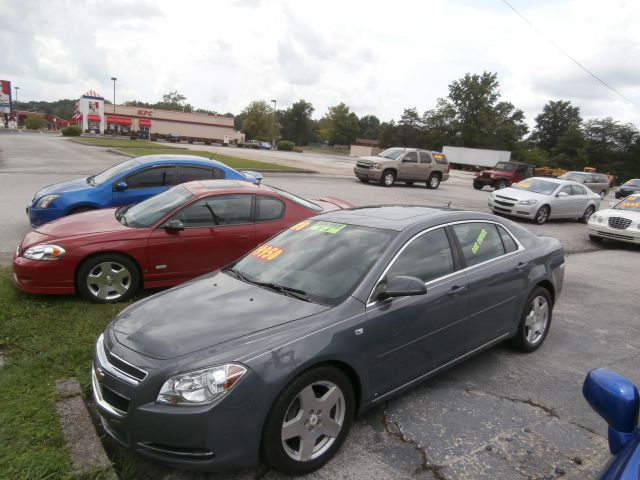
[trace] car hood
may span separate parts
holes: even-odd
[[[123,226],[115,217],[115,208],[80,213],[61,218],[42,225],[27,234],[20,245],[22,249],[39,243],[73,239],[78,237],[90,243],[98,236],[114,233],[118,240],[122,240],[131,234],[139,234],[143,229],[136,229]]]
[[[112,328],[117,341],[129,349],[150,357],[163,360],[181,356],[286,323],[299,320],[326,310],[331,307],[307,302],[283,295],[236,279],[220,271],[219,270],[141,301],[124,310],[112,323]]]
[[[385,157],[375,156],[361,156],[363,157],[358,157],[358,161],[363,161],[367,163],[376,162],[386,161],[390,161],[391,159]]]
[[[597,211],[597,216],[601,216],[605,219],[611,217],[620,217],[629,219],[633,221],[640,221],[640,212],[636,212],[631,210],[611,209],[605,209]]]
[[[85,176],[84,178],[80,178],[62,182],[50,185],[41,189],[35,194],[34,199],[38,199],[45,195],[54,194],[61,194],[69,192],[83,190],[87,190],[93,188],[92,186],[88,184]]]
[[[525,190],[518,189],[510,187],[502,189],[492,192],[494,198],[500,197],[504,197],[516,200],[526,200],[533,199],[535,200],[548,199],[550,195],[546,195]]]

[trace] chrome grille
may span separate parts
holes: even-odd
[[[366,169],[369,169],[371,166],[369,162],[361,161],[357,161],[356,164],[358,167]]]
[[[494,198],[504,201],[508,201],[514,203],[518,201],[518,199],[507,197],[500,195],[496,195],[496,197]]]
[[[620,217],[610,217],[608,220],[608,224],[610,228],[618,229],[623,230],[628,228],[632,221],[632,220],[626,218]]]
[[[511,207],[515,204],[511,202],[506,202],[498,200],[495,200],[495,203],[504,206]]]
[[[140,381],[141,381],[147,376],[147,372],[121,359],[109,351],[109,350],[105,343],[104,347],[107,357],[108,361],[113,367],[130,376]]]

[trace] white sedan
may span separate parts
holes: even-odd
[[[599,241],[603,238],[632,243],[640,243],[640,194],[632,194],[612,206],[612,208],[599,211],[590,217],[587,227],[590,240]]]
[[[574,181],[543,177],[532,177],[515,184],[508,188],[497,190],[491,193],[488,199],[488,206],[495,213],[530,219],[538,224],[543,224],[549,219],[569,218],[578,219],[586,224],[592,214],[597,211],[600,204],[601,197],[583,185]]]

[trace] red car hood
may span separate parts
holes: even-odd
[[[102,241],[111,236],[120,240],[132,233],[136,234],[145,229],[135,229],[126,227],[115,219],[115,208],[91,211],[72,215],[45,224],[28,233],[22,241],[20,248],[24,249],[36,244],[65,240],[82,239],[89,243],[99,237]]]

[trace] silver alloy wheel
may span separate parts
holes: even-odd
[[[282,424],[281,433],[282,446],[287,455],[294,460],[303,462],[318,458],[327,451],[336,440],[342,430],[345,417],[346,405],[343,391],[335,384],[328,381],[318,381],[307,386],[299,392],[288,407]]]
[[[536,223],[541,224],[539,225],[544,224],[547,220],[549,215],[549,211],[548,207],[544,206],[542,207],[541,207],[536,216]]]
[[[392,186],[394,182],[394,177],[393,173],[389,172],[385,172],[387,173],[384,173],[383,181],[385,186]]]
[[[436,189],[439,185],[440,182],[439,179],[437,175],[432,175],[429,180],[431,189]]]
[[[530,302],[530,310],[525,319],[524,325],[525,329],[525,335],[527,342],[531,345],[535,345],[541,341],[546,330],[549,319],[549,305],[547,300],[544,296],[538,295]]]
[[[125,295],[131,286],[132,280],[132,274],[126,267],[119,263],[114,261],[102,262],[96,265],[91,269],[86,278],[86,284],[89,291],[96,297],[102,300],[115,300]]]
[[[595,210],[592,206],[588,207],[583,215],[583,222],[586,223],[588,222],[590,217],[595,213]]]

